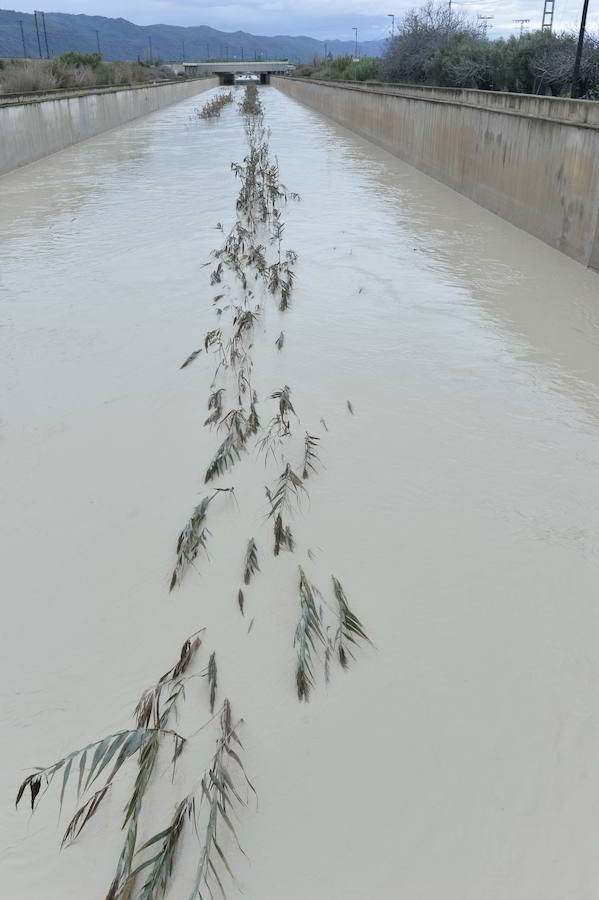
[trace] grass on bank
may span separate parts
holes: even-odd
[[[21,93],[59,89],[87,88],[97,86],[146,83],[153,81],[174,79],[173,71],[160,65],[149,65],[145,63],[118,61],[105,63],[99,53],[78,53],[68,52],[59,57],[47,60],[5,60],[0,70],[0,93]]]
[[[361,57],[358,62],[354,62],[351,55],[343,55],[330,60],[315,59],[312,64],[304,64],[296,67],[294,75],[305,77],[312,77],[324,80],[369,81],[378,79],[380,69],[381,59],[377,57]]]

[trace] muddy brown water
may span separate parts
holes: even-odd
[[[205,654],[216,649],[221,693],[242,717],[246,764],[260,799],[239,817],[238,831],[248,859],[231,854],[247,900],[397,900],[594,900],[599,890],[598,585],[599,565],[599,277],[557,252],[273,89],[260,89],[283,182],[303,198],[285,211],[287,245],[299,253],[293,306],[284,318],[271,306],[255,338],[260,396],[289,383],[303,427],[321,434],[323,470],[309,482],[310,498],[295,525],[299,544],[312,549],[311,576],[321,584],[335,572],[376,644],[302,707],[294,697],[295,557],[274,565],[265,518],[263,464],[250,456],[221,483],[235,483],[239,507],[224,500],[212,520],[211,559],[168,596],[175,537],[203,491],[202,474],[216,441],[202,426],[210,373],[201,361],[183,372],[177,368],[214,324],[205,260],[220,240],[215,223],[232,224],[237,186],[228,166],[245,152],[242,122],[233,106],[215,123],[194,120],[192,99],[0,178],[0,300],[2,304],[2,574],[0,852],[3,894],[13,900],[102,900],[123,841],[119,822],[135,768],[128,769],[76,845],[59,853],[60,836],[75,801],[69,796],[59,823],[57,783],[34,814],[13,808],[16,785],[29,770],[127,725],[138,695],[168,668],[187,634],[206,625]],[[207,729],[186,750],[172,786],[165,762],[147,804],[142,837],[162,827],[205,763],[215,737]],[[244,620],[235,605],[243,549],[253,533],[261,550],[262,574],[247,594]],[[200,678],[190,691],[180,728],[190,734],[206,719],[206,687]],[[170,898],[187,897],[198,846],[190,839],[184,844]],[[272,347],[282,327],[287,339],[280,355]]]

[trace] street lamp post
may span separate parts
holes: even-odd
[[[391,37],[393,41],[394,35],[394,31],[395,15],[393,14],[387,14],[388,17],[391,17],[392,21],[391,30]]]
[[[571,98],[577,98],[579,93],[580,67],[581,60],[584,43],[585,31],[589,0],[584,0],[579,36],[574,66],[571,90]]]

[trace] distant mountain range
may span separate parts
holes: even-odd
[[[100,49],[106,60],[129,60],[157,58],[167,61],[198,61],[209,58],[246,59],[288,59],[294,63],[311,61],[315,55],[324,56],[325,52],[335,56],[354,53],[354,42],[334,40],[324,42],[305,36],[257,36],[241,31],[227,33],[206,26],[186,27],[164,25],[138,26],[122,18],[114,19],[97,16],[45,13],[45,23],[48,47],[51,56],[56,56],[68,51],[93,52]],[[9,10],[0,10],[0,57],[37,57],[46,55],[46,43],[41,18],[38,14],[39,40],[33,15]],[[383,48],[383,41],[369,41],[358,44],[361,55],[381,55]],[[23,35],[25,43],[25,54],[23,48]]]

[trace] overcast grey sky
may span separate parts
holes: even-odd
[[[52,0],[45,10],[125,18],[138,24],[208,25],[226,31],[244,30],[256,34],[304,34],[323,39],[330,38],[353,39],[352,26],[358,26],[360,40],[377,39],[388,35],[390,20],[386,14],[393,13],[399,18],[408,9],[422,4],[400,0],[394,3],[390,0],[203,0],[93,0]],[[517,18],[529,18],[531,28],[540,26],[544,0],[483,0],[460,3],[453,0],[454,7],[475,15],[493,15],[491,36],[516,32],[521,27],[512,21]],[[578,27],[582,0],[556,0],[554,25],[557,29]],[[589,27],[599,31],[599,0],[590,0]],[[39,3],[23,7],[18,1],[14,4],[23,11],[32,12],[43,4]]]

